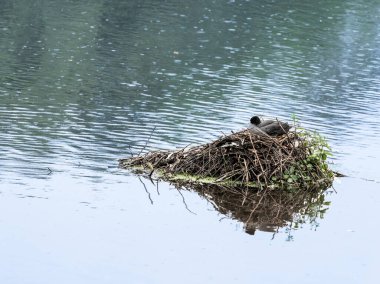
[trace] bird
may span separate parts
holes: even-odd
[[[261,121],[259,117],[257,116],[253,116],[250,120],[251,124],[249,128],[255,133],[260,134],[264,134],[264,133],[270,136],[277,136],[288,133],[289,129],[291,128],[288,123],[279,121],[277,120],[267,120]]]

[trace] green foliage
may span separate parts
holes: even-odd
[[[304,137],[306,145],[309,148],[310,154],[303,162],[310,169],[314,167],[318,167],[325,173],[330,173],[327,162],[328,157],[332,156],[331,148],[328,144],[325,138],[319,134],[315,132],[309,132],[305,130],[299,133],[300,137]]]
[[[272,177],[272,182],[278,182],[278,180],[289,189],[298,188],[301,186],[307,186],[313,184],[330,185],[333,179],[334,175],[328,166],[328,157],[332,156],[331,148],[325,138],[316,132],[311,132],[300,127],[296,129],[299,139],[300,146],[306,149],[304,159],[292,162],[283,173],[282,177]],[[295,125],[298,121],[295,115],[291,116]]]

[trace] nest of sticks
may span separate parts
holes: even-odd
[[[171,181],[180,179],[192,183],[232,184],[259,187],[305,186],[317,183],[325,183],[330,186],[333,176],[323,161],[310,159],[315,152],[316,144],[305,136],[296,131],[292,131],[280,136],[273,136],[257,134],[248,129],[223,136],[213,142],[202,145],[169,151],[155,151],[125,159],[119,161],[122,168],[142,169],[150,175],[156,173],[159,177]]]

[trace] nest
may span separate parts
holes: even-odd
[[[194,182],[220,184],[232,183],[238,185],[261,187],[266,186],[278,187],[289,186],[304,186],[317,183],[330,184],[333,176],[325,164],[324,159],[320,159],[314,154],[319,146],[315,141],[308,136],[295,131],[276,137],[262,134],[256,134],[247,129],[242,131],[223,136],[213,142],[198,146],[184,148],[172,151],[155,151],[125,159],[120,159],[120,166],[124,168],[140,168],[152,175],[155,171],[162,179],[173,180],[183,179],[188,182]]]

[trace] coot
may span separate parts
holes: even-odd
[[[283,122],[276,120],[267,120],[261,121],[259,117],[257,116],[253,116],[250,120],[251,124],[250,129],[254,132],[260,134],[261,132],[261,134],[265,133],[271,136],[278,136],[283,134],[288,133],[289,129],[291,128],[288,123]]]

